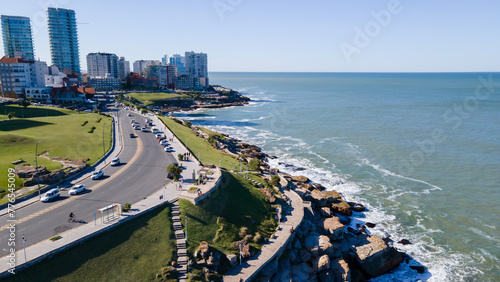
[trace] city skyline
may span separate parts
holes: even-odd
[[[210,57],[208,71],[313,72],[440,72],[499,71],[500,57],[496,51],[500,46],[496,30],[500,23],[497,13],[500,3],[490,0],[479,3],[471,3],[467,1],[455,1],[451,4],[426,1],[367,1],[352,3],[336,1],[310,4],[299,1],[278,1],[270,3],[259,1],[195,1],[189,4],[169,1],[138,6],[130,1],[122,1],[119,5],[90,1],[84,3],[68,0],[41,1],[25,0],[13,3],[2,0],[2,15],[27,17],[31,19],[36,58],[51,63],[48,35],[46,8],[51,7],[75,10],[80,50],[81,70],[87,71],[86,54],[101,52],[113,53],[132,63],[137,60],[160,60],[164,55],[182,54],[187,51],[204,52]],[[165,22],[173,24],[168,27]]]

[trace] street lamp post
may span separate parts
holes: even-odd
[[[40,186],[39,181],[38,167],[37,158],[38,154],[37,153],[38,144],[43,141],[37,141],[36,145],[35,160],[36,168],[37,182],[39,195],[39,199],[41,199],[41,198]]]
[[[26,252],[25,245],[25,238],[24,234],[22,234],[23,246],[25,259],[25,263],[27,260]]]

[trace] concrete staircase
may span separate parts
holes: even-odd
[[[172,218],[176,241],[177,247],[178,260],[178,265],[177,269],[179,274],[179,281],[183,282],[187,280],[187,269],[188,259],[187,252],[186,248],[187,248],[184,231],[183,232],[181,221],[178,200],[172,203]]]

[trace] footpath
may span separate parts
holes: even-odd
[[[133,209],[127,212],[122,213],[114,220],[108,222],[104,222],[100,219],[88,223],[60,234],[61,238],[55,241],[45,240],[30,246],[25,249],[26,259],[22,248],[17,248],[14,260],[7,256],[0,258],[0,278],[10,274],[8,271],[11,268],[9,262],[14,261],[16,272],[66,249],[70,248],[111,229],[112,228],[130,220],[141,214],[168,202],[173,203],[185,189],[189,189],[188,184],[180,189],[178,183],[170,182],[158,191],[139,201],[132,204]],[[174,158],[178,153],[182,154],[188,152],[181,142],[166,128],[156,116],[147,116],[167,135],[167,139],[170,138],[174,141],[169,142],[174,151]],[[120,133],[118,124],[115,124],[115,141],[117,145],[113,149],[104,160],[95,166],[96,169],[101,169],[110,163],[111,159],[120,153],[122,146],[122,137]],[[182,173],[183,180],[187,182],[192,182],[192,170],[199,171],[201,168],[198,161],[193,156],[190,161],[181,162],[186,169]],[[17,204],[16,208],[32,204],[38,201],[38,197],[34,197]],[[90,176],[90,173],[85,173],[78,178],[72,181],[73,184],[77,183]],[[178,248],[178,253],[183,254],[182,248]],[[151,136],[145,136],[145,138],[154,138]],[[187,261],[187,255],[185,259]]]
[[[262,250],[256,255],[229,270],[223,278],[224,281],[251,281],[267,263],[281,255],[290,241],[294,238],[295,234],[290,231],[292,230],[296,230],[301,223],[304,216],[304,206],[302,198],[296,193],[294,191],[284,190],[284,194],[291,200],[291,215],[286,216],[286,221],[281,222],[278,227],[276,232],[267,243],[263,245]]]

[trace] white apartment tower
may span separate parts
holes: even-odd
[[[89,77],[99,77],[103,78],[105,77],[120,78],[118,59],[117,55],[108,53],[89,53],[87,56],[87,63],[88,73]]]

